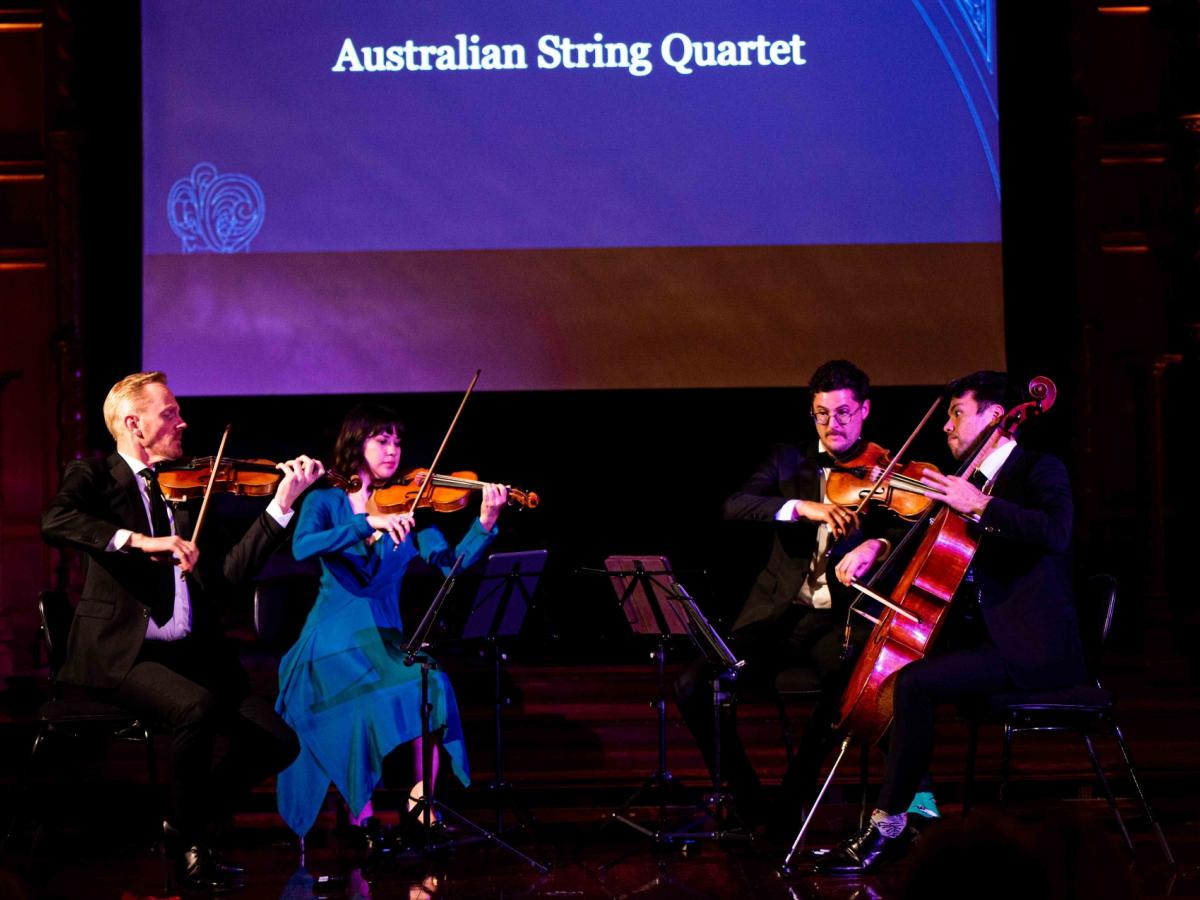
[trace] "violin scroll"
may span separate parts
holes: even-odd
[[[540,502],[540,497],[535,491],[524,491],[520,489],[508,486],[507,505],[531,509],[536,508]]]

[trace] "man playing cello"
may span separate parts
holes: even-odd
[[[1047,689],[1079,683],[1085,679],[1084,659],[1073,601],[1069,555],[1073,509],[1070,485],[1064,464],[1054,457],[1025,450],[1004,436],[978,467],[986,481],[983,486],[953,475],[927,474],[923,480],[944,493],[942,501],[954,511],[978,522],[978,549],[951,606],[950,617],[935,654],[903,666],[895,677],[894,710],[883,784],[869,826],[836,847],[817,866],[822,874],[862,874],[902,854],[909,840],[905,811],[932,755],[935,707],[940,704],[981,698],[1012,690]],[[970,460],[989,432],[1016,400],[1004,373],[981,371],[952,383],[945,429],[949,451],[958,460]]]

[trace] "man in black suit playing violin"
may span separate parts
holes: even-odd
[[[42,516],[43,535],[52,545],[81,549],[88,557],[85,583],[69,634],[66,659],[58,675],[60,682],[79,686],[129,709],[172,734],[171,809],[166,835],[185,890],[225,890],[236,886],[246,873],[213,855],[206,830],[212,817],[231,814],[234,802],[264,777],[287,766],[300,750],[294,734],[273,711],[272,703],[253,695],[240,661],[220,629],[215,603],[228,586],[248,580],[283,541],[296,499],[323,471],[320,463],[303,456],[280,465],[283,475],[270,505],[225,556],[209,560],[192,540],[192,512],[185,505],[171,512],[159,491],[155,464],[180,458],[185,421],[162,372],[131,374],[113,386],[104,403],[105,421],[116,442],[116,452],[106,459],[77,460],[67,465],[60,490]],[[228,750],[214,766],[214,745],[218,733],[228,736]]]
[[[820,765],[836,739],[831,727],[841,693],[843,640],[848,605],[855,593],[846,586],[884,558],[890,545],[874,519],[870,538],[852,511],[828,501],[824,483],[835,462],[853,459],[863,448],[862,427],[870,412],[869,377],[848,360],[833,360],[818,367],[810,381],[810,410],[817,438],[802,445],[777,445],[747,483],[725,501],[724,514],[730,520],[770,523],[774,535],[770,554],[733,626],[729,641],[733,652],[747,663],[736,681],[773,690],[778,673],[788,669],[809,669],[822,694],[785,775],[781,808],[781,829],[798,823],[801,805],[812,799]],[[730,720],[723,719],[720,748],[722,773],[734,795],[736,810],[748,825],[766,817],[759,780]],[[682,673],[675,686],[679,706],[711,770],[714,743],[710,669],[701,658]]]
[[[909,840],[905,811],[931,756],[934,739],[934,710],[938,704],[988,697],[1005,691],[1054,688],[1084,682],[1086,673],[1073,600],[1069,556],[1073,509],[1071,490],[1065,466],[1055,457],[1023,450],[1014,440],[1003,437],[979,464],[982,486],[955,475],[929,474],[923,480],[944,493],[943,503],[977,523],[978,547],[963,584],[956,593],[935,653],[901,668],[895,678],[894,719],[890,733],[884,781],[869,826],[831,851],[817,866],[818,873],[860,875],[902,854]],[[1016,399],[1005,374],[985,370],[952,383],[945,432],[954,459],[969,461]]]

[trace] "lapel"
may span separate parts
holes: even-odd
[[[993,496],[1005,497],[1009,495],[1014,479],[1014,475],[1023,468],[1025,454],[1019,443],[1011,452],[1009,456],[996,474],[993,488],[991,492]]]
[[[791,495],[797,499],[812,500],[820,500],[821,496],[819,467],[817,461],[817,455],[819,451],[819,444],[816,440],[808,442],[803,448],[796,448],[796,464],[794,478],[794,489]]]
[[[118,490],[113,500],[113,510],[124,525],[137,532],[145,534],[150,533],[150,525],[137,481],[137,477],[119,453],[114,452],[107,460],[112,478]]]

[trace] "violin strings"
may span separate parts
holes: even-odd
[[[469,488],[481,487],[484,483],[480,481],[458,478],[451,476],[435,475],[432,482],[436,486],[460,487]]]

